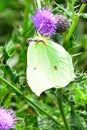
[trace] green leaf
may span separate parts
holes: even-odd
[[[82,120],[79,115],[80,114],[77,114],[74,110],[72,106],[71,109],[71,120],[72,130],[86,130],[82,122]]]
[[[59,129],[58,125],[53,122],[51,121],[53,120],[50,120],[47,118],[41,115],[39,115],[37,119],[38,123],[39,130],[59,130]]]
[[[41,37],[37,37],[36,40],[40,41],[37,43],[35,42],[31,43],[29,47],[28,46],[27,59],[27,81],[30,87],[35,94],[39,96],[42,92],[51,88],[55,87],[59,88],[64,87],[68,84],[73,80],[75,76],[72,63],[72,59],[69,53],[60,45],[52,41]]]
[[[87,13],[83,13],[80,15],[84,18],[87,18]]]
[[[12,40],[10,40],[6,46],[6,51],[8,55],[9,56],[13,56],[15,52],[15,48],[14,44]]]
[[[0,59],[3,55],[3,46],[0,46]]]

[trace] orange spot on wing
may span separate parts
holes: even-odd
[[[36,67],[34,67],[34,70],[36,70]]]
[[[57,70],[59,68],[56,66],[54,66],[54,69]]]

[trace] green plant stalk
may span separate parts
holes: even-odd
[[[31,0],[31,4],[33,5],[34,10],[37,8],[36,1],[37,0]]]
[[[79,14],[81,14],[84,10],[86,6],[86,4],[82,4],[82,5],[79,10],[78,13],[78,15],[75,16],[73,20],[72,24],[67,35],[65,39],[65,43],[69,44],[68,43],[68,42],[74,31],[79,19],[80,15]]]
[[[70,16],[69,13],[67,13],[66,9],[65,9],[54,1],[54,4],[57,5],[58,8],[62,10],[60,11],[62,11],[68,16]],[[54,9],[53,10],[54,12]]]
[[[37,5],[38,9],[41,9],[41,1],[39,0],[35,0],[37,1]]]
[[[24,16],[23,29],[23,33],[27,31],[25,30],[28,30],[28,26],[29,18],[30,6],[33,6],[34,10],[36,8],[36,4],[35,0],[24,0],[25,6],[24,12]]]
[[[72,20],[74,17],[74,13],[75,15],[74,10],[74,2],[76,1],[69,2],[71,1],[67,1],[67,11],[72,12]],[[70,16],[71,16],[71,15],[70,14]]]
[[[22,96],[27,101],[28,101],[30,106],[33,107],[33,109],[36,108],[49,117],[52,120],[60,126],[60,124],[58,123],[59,122],[48,113],[42,107],[40,107],[40,105],[36,104],[35,102],[28,98],[28,97],[26,97],[19,89],[9,82],[9,81],[7,81],[7,80],[0,76],[0,81],[1,81],[12,88],[14,92],[15,91],[19,95]],[[33,107],[34,106],[34,107]]]
[[[29,8],[29,5],[27,5],[31,3],[27,1],[29,0],[25,0],[25,4],[24,17],[23,30],[24,33],[27,29],[28,23]]]
[[[66,130],[71,130],[67,121],[64,110],[62,102],[63,102],[62,99],[62,89],[60,89],[62,88],[58,89],[56,93],[57,97],[57,99],[59,107],[62,117],[64,123],[66,128]]]
[[[50,7],[50,3],[51,5],[50,0],[44,0],[45,4],[45,5]]]

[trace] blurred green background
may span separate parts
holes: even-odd
[[[54,89],[42,94],[40,98],[36,97],[31,91],[28,86],[26,82],[26,62],[27,64],[26,56],[28,44],[27,45],[26,41],[28,37],[33,37],[34,35],[34,27],[30,18],[30,17],[34,12],[35,8],[37,8],[36,1],[34,0],[0,0],[0,75],[4,76],[7,79],[11,82],[12,82],[27,96],[33,100],[37,103],[37,99],[40,103],[42,107],[48,111],[46,112],[48,112],[56,117],[59,117],[58,121],[62,122],[62,120],[61,115],[59,111],[57,102],[54,93]],[[17,117],[19,117],[19,122],[17,126],[17,130],[38,130],[37,125],[39,126],[40,130],[56,130],[58,129],[56,125],[52,122],[47,119],[43,114],[39,115],[37,109],[37,115],[30,106],[27,104],[23,98],[19,98],[19,96],[14,93],[9,87],[2,83],[2,85],[0,82],[0,101],[1,105],[8,106],[10,107],[8,108],[13,108],[16,112]],[[74,47],[71,47],[70,52],[73,56],[73,60],[76,71],[79,73],[87,72],[87,7],[84,12],[85,12],[81,17],[81,18],[74,33],[74,42],[73,40]],[[65,88],[63,94],[69,98],[73,97],[75,107],[76,111],[80,113],[81,117],[85,119],[82,120],[85,125],[86,125],[87,121],[86,117],[87,113],[86,111],[87,107],[87,87],[86,89],[87,79],[86,81],[82,81],[71,85],[71,90],[68,89],[70,88]],[[53,2],[54,0],[42,0],[42,6],[47,5],[55,8],[56,12],[59,12],[56,9],[56,5],[54,6]],[[65,109],[67,116],[68,119],[70,119],[69,112],[70,114],[70,107],[68,103],[64,102],[64,107],[67,106]],[[61,0],[55,0],[60,6],[62,6],[66,7],[66,5],[65,1]],[[80,7],[78,5],[81,5],[81,1],[77,0],[77,1],[74,6],[78,6],[75,10],[76,12],[79,8]],[[63,129],[60,130],[65,130],[64,128],[64,124],[62,123],[61,122]],[[78,130],[76,129],[71,129],[74,130]],[[51,5],[49,4],[51,1]],[[37,122],[38,119],[38,124]],[[48,127],[47,129],[45,128]]]

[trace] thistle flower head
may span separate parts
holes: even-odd
[[[16,120],[15,116],[12,110],[5,109],[2,107],[0,107],[0,130],[10,130],[11,128],[15,128]]]
[[[82,3],[87,4],[87,0],[82,0]]]
[[[61,15],[56,15],[57,25],[57,29],[56,27],[57,32],[62,33],[60,32],[65,32],[69,26],[69,22],[67,18],[65,16]]]
[[[56,27],[56,21],[55,14],[54,16],[51,10],[52,9],[50,9],[46,7],[41,8],[43,9],[38,9],[35,11],[35,15],[31,17],[33,18],[32,19],[36,29],[40,32],[40,34],[47,36],[51,36],[55,31]]]

